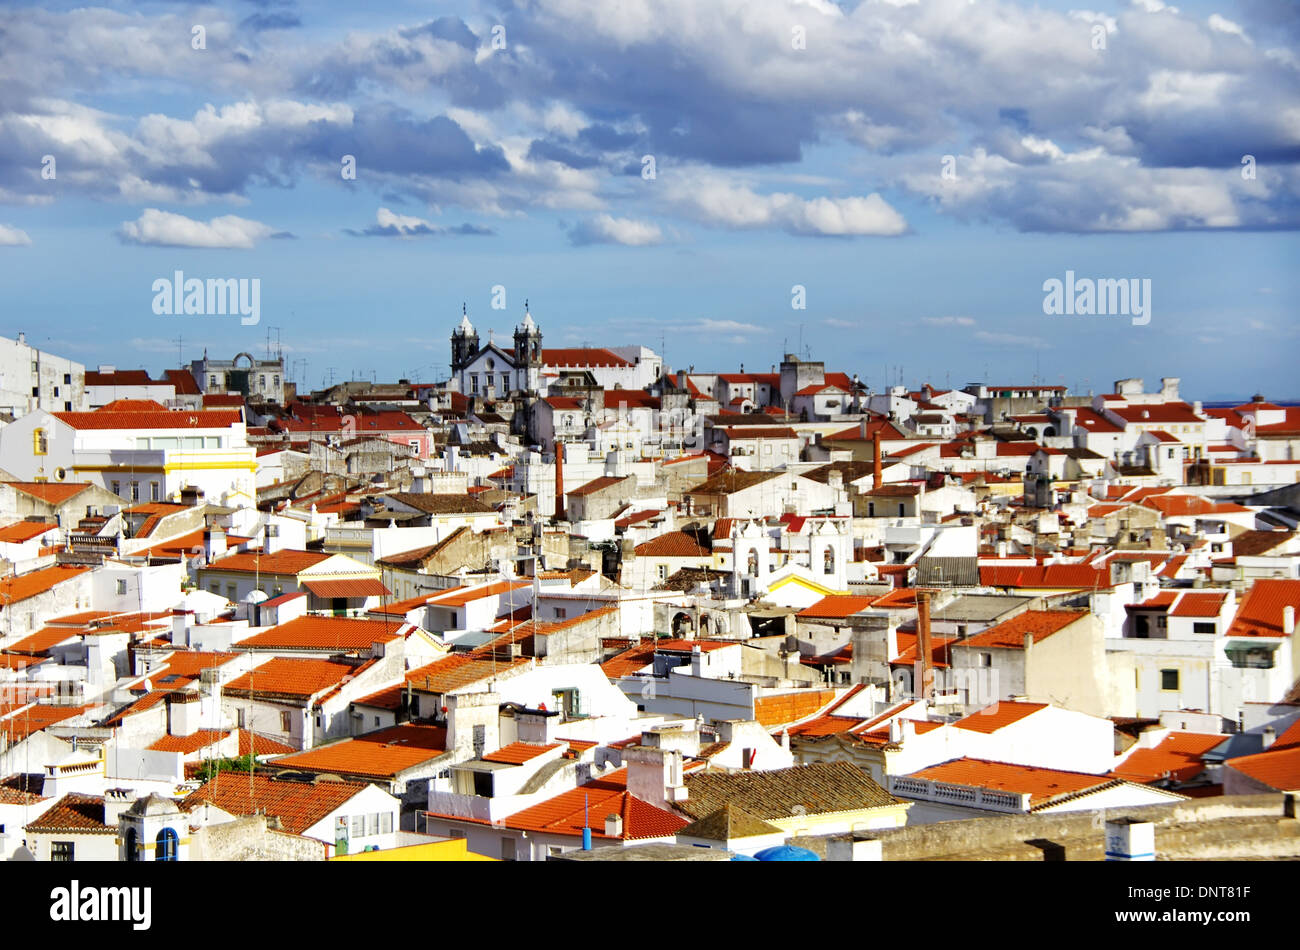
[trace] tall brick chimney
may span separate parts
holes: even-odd
[[[873,491],[881,489],[882,483],[882,465],[881,456],[880,433],[878,428],[873,434],[872,438],[873,450]]]
[[[917,592],[917,608],[918,612],[917,633],[917,651],[921,674],[916,690],[917,697],[929,701],[934,698],[934,677],[933,673],[930,618],[930,592],[921,590]]]
[[[555,486],[556,494],[554,518],[558,521],[565,519],[565,511],[563,485],[563,461],[565,452],[563,443],[558,441],[555,444]]]

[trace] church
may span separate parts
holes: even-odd
[[[609,390],[623,389],[643,390],[661,377],[663,369],[661,357],[645,347],[633,346],[610,348],[542,348],[542,334],[525,304],[523,321],[514,329],[512,349],[506,350],[491,340],[483,347],[463,305],[461,322],[451,335],[451,385],[462,394],[487,400],[504,399],[516,393],[536,399],[572,385]]]

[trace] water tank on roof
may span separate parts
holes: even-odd
[[[813,851],[803,848],[787,845],[781,845],[763,849],[755,854],[755,859],[761,861],[821,861],[820,857]]]

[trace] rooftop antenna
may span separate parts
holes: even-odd
[[[178,351],[178,366],[183,366],[183,335],[178,335],[177,339]]]

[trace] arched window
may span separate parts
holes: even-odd
[[[178,849],[179,841],[177,833],[173,829],[165,827],[159,831],[156,841],[155,861],[178,861]]]
[[[756,551],[750,551],[748,558],[748,573],[752,576],[758,577],[758,559]]]
[[[138,847],[138,837],[135,828],[128,828],[126,835],[125,843],[126,851],[126,861],[131,862],[139,860]]]
[[[43,428],[36,428],[33,433],[33,451],[35,455],[46,455],[48,451],[48,438],[46,432]]]
[[[824,549],[824,574],[829,575],[835,573],[835,554],[833,549],[829,546]]]

